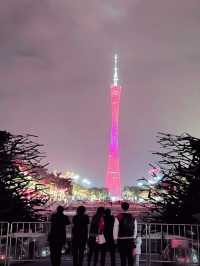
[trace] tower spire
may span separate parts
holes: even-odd
[[[114,56],[114,69],[113,78],[113,82],[114,86],[118,86],[118,80],[119,82],[118,73],[118,56],[116,53]]]

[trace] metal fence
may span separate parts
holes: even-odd
[[[6,264],[7,259],[8,255],[8,244],[9,228],[9,223],[7,222],[0,222],[0,264]]]
[[[177,224],[153,224],[148,224],[148,241],[149,243],[148,258],[150,262],[171,262],[197,264],[199,263],[200,248],[199,231],[200,228],[199,225]]]
[[[10,263],[14,261],[33,261],[40,260],[49,256],[50,254],[48,240],[48,234],[50,230],[51,222],[15,222],[11,224],[10,228],[8,246],[8,262]],[[66,229],[67,242],[69,246],[71,238],[71,226],[67,226]],[[66,248],[66,246],[63,250],[63,253],[67,253],[64,251]]]
[[[173,224],[150,224],[138,223],[138,235],[142,240],[140,259],[140,261],[145,261],[149,264],[157,262],[166,262],[183,263],[198,264],[200,256],[200,239],[199,225]],[[43,223],[37,222],[28,223],[24,222],[20,222],[16,223],[12,223],[9,227],[9,223],[0,223],[0,252],[3,251],[8,263],[24,261],[35,261],[44,259],[50,255],[47,238],[50,228],[50,223],[46,222]],[[71,226],[67,226],[67,242],[62,252],[64,259],[69,258],[71,247]]]
[[[16,261],[31,261],[39,259],[49,254],[48,249],[47,237],[50,227],[50,223],[30,222],[31,223],[23,222],[19,222],[15,223],[12,223],[10,227],[9,239],[8,246],[8,260],[9,262]]]

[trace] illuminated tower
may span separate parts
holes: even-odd
[[[106,176],[105,185],[109,192],[110,196],[118,198],[122,197],[121,196],[121,186],[120,173],[119,156],[118,135],[118,130],[119,110],[121,87],[118,83],[119,79],[118,78],[118,57],[116,53],[115,55],[114,73],[113,76],[113,83],[111,86],[111,98],[112,114],[111,135],[111,140],[109,148],[109,155],[108,159],[107,172]]]

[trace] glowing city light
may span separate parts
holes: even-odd
[[[114,69],[113,82],[114,86],[117,86],[118,84],[118,79],[119,81],[118,74],[118,69],[117,65],[118,61],[118,56],[116,53],[114,57],[115,64],[114,65]]]
[[[121,90],[121,86],[118,85],[118,67],[117,65],[118,61],[118,57],[115,53],[114,62],[113,84],[111,87],[111,95],[112,117],[111,136],[111,140],[109,150],[108,162],[106,178],[105,182],[105,186],[107,189],[111,197],[115,197],[120,198],[121,196],[121,181],[120,174],[119,157],[118,136],[118,128],[119,110],[120,98]]]
[[[87,184],[85,185],[90,185],[91,183],[91,181],[85,178],[82,180],[82,183]]]
[[[162,179],[161,170],[159,167],[152,167],[148,172],[149,175],[148,180],[149,185],[155,185],[157,183]]]
[[[73,180],[77,180],[81,177],[79,175],[75,175],[73,176],[72,177]]]
[[[155,180],[149,180],[149,182],[148,180],[149,184],[156,184],[158,182]]]
[[[113,202],[117,200],[118,199],[114,196],[112,196],[111,198],[111,202],[112,200]]]
[[[151,168],[150,168],[148,172],[149,174],[149,175],[153,176],[154,175],[158,175],[160,172],[160,168],[158,167],[153,167]]]
[[[139,182],[136,184],[140,187],[141,187],[145,184],[143,182]]]

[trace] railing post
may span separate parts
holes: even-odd
[[[146,225],[148,226],[148,231],[147,229],[148,235],[148,243],[149,241],[148,248],[148,262],[147,260],[148,265],[151,265],[151,224]]]
[[[10,226],[10,223],[7,223],[7,229],[6,244],[6,250],[5,254],[6,252],[6,257],[4,265],[6,266],[8,263],[8,258],[9,260],[8,255],[9,241]]]
[[[8,243],[9,227],[9,223],[4,221],[2,222],[0,222],[0,260],[2,260],[2,264],[5,266],[7,265],[8,249]]]
[[[12,237],[13,225],[12,222],[9,226],[8,242],[8,246],[7,255],[8,253],[7,260],[7,265],[9,266],[10,264],[11,251]]]

